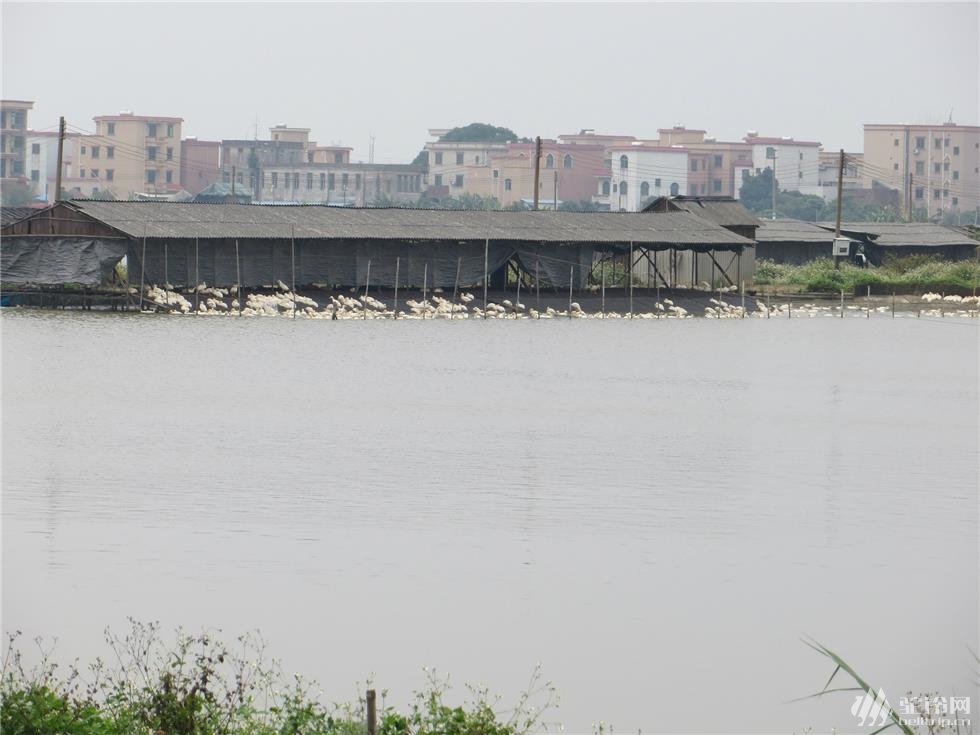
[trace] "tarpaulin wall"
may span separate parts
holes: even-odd
[[[522,244],[517,248],[516,253],[523,269],[533,277],[537,274],[541,287],[569,288],[570,279],[574,288],[581,288],[585,286],[593,265],[594,249],[591,245],[572,245],[566,246],[550,244]]]
[[[0,278],[5,283],[48,285],[75,283],[90,286],[97,286],[110,279],[115,266],[127,253],[127,241],[82,237],[13,236],[4,238],[0,250]]]
[[[209,239],[198,242],[191,240],[148,240],[146,244],[145,270],[141,276],[146,283],[169,283],[175,286],[188,286],[203,282],[220,287],[238,283],[247,287],[270,286],[279,281],[292,285],[294,261],[296,285],[324,284],[335,286],[361,286],[368,279],[371,286],[393,287],[397,270],[399,287],[421,287],[424,279],[429,287],[453,287],[459,266],[459,285],[471,285],[482,279],[484,272],[484,243],[407,243],[403,241],[320,241],[296,240],[294,252],[290,240],[237,241],[237,259],[235,241]],[[490,273],[501,267],[511,256],[514,249],[510,245],[490,243],[487,254],[487,266]],[[134,283],[140,280],[143,255],[143,241],[131,242],[128,260],[130,279]]]

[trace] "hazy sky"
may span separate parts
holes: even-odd
[[[2,3],[3,97],[36,101],[30,121],[34,129],[55,128],[60,114],[75,128],[93,130],[92,116],[122,111],[184,118],[184,135],[208,139],[254,137],[257,119],[261,138],[274,123],[311,128],[313,140],[354,147],[353,160],[367,160],[370,135],[374,135],[376,161],[408,161],[424,145],[429,127],[450,127],[476,121],[509,127],[522,136],[554,137],[583,129],[656,138],[658,128],[680,124],[706,130],[720,139],[740,139],[748,131],[822,142],[828,150],[861,151],[865,122],[940,122],[950,116],[960,124],[979,124],[980,4],[974,3],[846,3],[442,4],[214,3]]]

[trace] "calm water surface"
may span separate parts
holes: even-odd
[[[896,702],[906,689],[973,694],[969,652],[978,647],[978,335],[976,320],[802,320],[576,322],[329,322],[6,312],[3,316],[3,628],[57,637],[63,658],[102,654],[102,628],[125,629],[126,615],[194,629],[215,625],[231,636],[258,627],[286,669],[318,678],[331,700],[349,699],[368,675],[399,703],[424,684],[423,665],[451,674],[456,683],[484,683],[512,700],[538,661],[562,693],[558,718],[570,732],[588,732],[601,720],[618,732],[793,732],[808,726],[856,731],[849,695],[819,703],[787,703],[822,687],[832,668],[799,641],[806,634],[838,650]]]

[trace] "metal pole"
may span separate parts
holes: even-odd
[[[200,286],[199,267],[199,238],[195,238],[195,313],[199,313]]]
[[[514,312],[516,317],[518,311],[518,306],[520,302],[520,294],[522,275],[521,271],[519,267],[515,269],[516,271],[517,285],[514,306]]]
[[[66,126],[65,119],[62,115],[59,120],[59,134],[57,158],[56,185],[56,190],[53,201],[57,202],[61,200],[62,181],[63,171],[63,151],[66,132]]]
[[[627,275],[629,288],[629,318],[633,319],[633,251],[634,245],[631,240],[630,244],[629,267],[627,271]]]
[[[369,282],[371,263],[370,257],[367,262],[366,276],[365,285],[365,290],[363,300],[363,318],[366,319],[367,317],[368,305],[367,301],[369,286]]]
[[[427,303],[426,291],[427,293],[427,263],[424,264],[423,288],[422,290],[423,304]],[[425,319],[425,309],[423,309],[422,314],[422,318]]]
[[[604,262],[600,265],[602,266],[601,275],[601,310],[602,318],[605,318],[605,295],[606,275],[606,271],[605,264]]]
[[[454,285],[453,297],[451,305],[450,316],[451,321],[454,317],[454,315],[457,297],[460,273],[461,265],[461,256],[458,256],[456,273]]]
[[[241,300],[242,288],[240,270],[239,243],[237,237],[235,241],[236,263],[236,269],[238,312],[239,317],[242,311],[242,298]]]
[[[165,302],[168,309],[169,309],[169,288],[170,288],[168,272],[168,244],[165,240],[164,245],[164,254],[165,276],[164,280]]]
[[[146,250],[146,225],[144,225],[141,262],[140,289],[139,309],[142,313],[144,287],[145,268]]]
[[[895,318],[895,294],[894,290],[892,296],[891,309],[892,317]]]
[[[844,291],[842,288],[841,293],[841,304],[840,308],[841,312],[841,317],[843,320],[844,316]]]
[[[396,257],[396,268],[394,290],[394,318],[397,319],[398,311],[398,293],[399,281],[400,261],[400,257]]]
[[[745,298],[744,281],[740,281],[741,306],[742,311],[741,318],[745,318]]]
[[[291,225],[291,279],[293,308],[292,317],[295,318],[296,312],[296,284],[295,261],[295,225]]]
[[[488,258],[489,238],[486,238],[485,244],[484,263],[483,288],[483,318],[486,319],[486,311],[488,303]]]
[[[571,318],[572,309],[571,309],[573,288],[574,268],[573,264],[570,268],[569,296],[568,317]]]
[[[540,312],[540,287],[539,272],[540,260],[537,258],[535,266],[535,275],[536,297],[536,310]]]
[[[540,169],[541,145],[541,139],[539,135],[536,139],[535,154],[534,184],[533,203],[533,210],[537,211],[539,203],[539,191]]]
[[[841,233],[841,223],[843,184],[843,174],[845,163],[844,149],[840,149],[839,169],[838,174],[837,201],[836,212],[835,239],[840,237]],[[835,251],[834,256],[834,263],[835,269],[839,269],[839,259]]]

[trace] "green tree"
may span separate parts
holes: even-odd
[[[773,171],[769,168],[762,170],[760,174],[746,177],[739,192],[740,201],[745,207],[756,213],[771,213],[772,205]]]
[[[483,123],[471,123],[465,126],[453,128],[441,137],[439,141],[448,142],[479,142],[502,143],[521,140],[525,142],[529,142],[528,138],[521,139],[509,128],[495,126]]]
[[[3,206],[14,207],[25,206],[31,203],[34,193],[32,188],[29,184],[17,181],[8,181],[0,185],[0,203]]]

